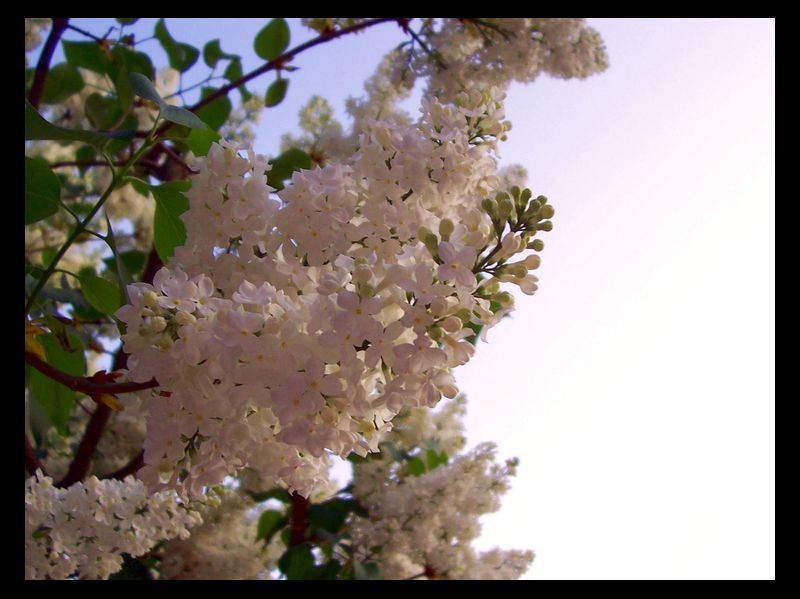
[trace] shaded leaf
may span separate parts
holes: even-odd
[[[92,307],[103,314],[111,315],[119,309],[123,303],[123,299],[121,291],[119,287],[113,283],[91,272],[86,272],[80,276],[81,289],[84,296]]]
[[[145,99],[153,101],[160,107],[164,105],[164,102],[157,91],[149,78],[138,72],[133,72],[129,74],[129,81],[133,92],[137,95]]]
[[[25,157],[25,224],[28,225],[48,217],[58,211],[61,186],[59,179],[52,171],[46,161],[40,158],[33,158]]]
[[[178,71],[183,72],[192,67],[199,57],[199,50],[188,44],[176,42],[167,29],[163,18],[156,23],[154,34],[167,54],[170,66]]]
[[[285,98],[289,83],[289,79],[276,79],[269,87],[266,93],[265,102],[265,107],[272,107],[277,105]]]
[[[56,104],[62,102],[72,95],[81,91],[84,86],[83,78],[78,70],[76,66],[66,63],[60,63],[51,68],[47,74],[41,98],[42,103],[47,104]]]
[[[124,69],[129,73],[136,72],[143,74],[149,79],[153,79],[155,71],[150,57],[146,54],[134,50],[124,45],[118,45],[111,51],[112,61],[112,69],[110,73],[113,80],[117,81],[120,71]]]
[[[103,133],[78,129],[65,128],[54,125],[43,118],[26,98],[25,103],[25,140],[60,140],[85,142],[100,150],[107,148],[113,152],[115,148],[121,148],[133,137],[135,130],[122,130],[109,133]]]
[[[102,74],[111,72],[112,67],[111,61],[108,54],[104,51],[98,43],[94,41],[82,42],[62,40],[62,45],[65,57],[68,63],[77,67],[81,67]]]
[[[220,140],[221,136],[217,133],[208,129],[192,129],[191,131],[184,141],[195,156],[206,156],[212,143]]]
[[[231,60],[223,75],[225,78],[232,82],[242,77],[243,73],[241,59],[237,57]]]
[[[378,564],[370,562],[368,563],[362,563],[354,560],[353,565],[353,572],[355,580],[383,580]]]
[[[138,18],[116,18],[116,21],[122,25],[130,25],[138,21],[140,19]]]
[[[204,130],[208,127],[198,116],[187,109],[181,107],[164,104],[161,108],[161,117],[176,124],[183,125],[192,129]]]
[[[196,111],[197,116],[213,130],[216,131],[226,122],[232,109],[232,104],[230,99],[225,94],[207,105],[202,107]],[[206,97],[217,90],[215,88],[205,87],[201,91],[201,99]]]
[[[120,115],[121,111],[117,102],[114,98],[103,96],[98,93],[92,93],[86,100],[85,107],[86,114],[93,127],[97,129],[109,129]]]
[[[257,55],[261,58],[268,61],[273,60],[282,54],[289,44],[290,36],[289,26],[285,20],[280,17],[269,22],[256,36],[254,43],[254,48]]]
[[[408,472],[414,476],[418,476],[422,474],[426,471],[426,467],[424,462],[420,458],[415,456],[408,459],[407,464]]]
[[[268,184],[277,190],[283,189],[285,180],[291,178],[293,172],[302,169],[311,169],[313,165],[312,161],[308,154],[296,148],[291,148],[270,162],[272,169],[267,173],[268,177]]]
[[[289,523],[288,518],[281,512],[273,510],[267,510],[262,513],[259,519],[257,531],[256,541],[263,539],[265,545],[269,544],[273,536],[285,526]]]
[[[34,399],[42,409],[58,432],[65,437],[68,433],[67,423],[76,395],[74,391],[33,369],[30,373],[30,392]],[[44,334],[37,337],[44,348],[48,363],[64,373],[75,376],[85,376],[85,361],[82,344],[79,338],[71,333],[68,337],[72,352],[62,347],[53,334]]]
[[[118,277],[116,262],[118,257],[129,274],[136,274],[144,268],[147,256],[144,252],[137,250],[127,250],[109,258],[105,258],[103,261],[107,268]]]
[[[314,558],[310,546],[306,543],[302,543],[291,547],[282,555],[278,562],[278,565],[282,573],[290,580],[298,580],[303,579],[316,578],[315,571]]]
[[[180,192],[187,190],[192,184],[187,181],[175,181],[159,186],[150,188],[156,201],[156,209],[154,219],[154,246],[162,262],[166,264],[176,248],[184,244],[186,239],[186,228],[179,215],[188,210],[190,201]]]

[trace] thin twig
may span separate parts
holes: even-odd
[[[158,387],[159,383],[155,379],[145,382],[101,383],[93,381],[87,377],[80,377],[67,374],[57,369],[39,358],[35,353],[25,351],[25,361],[43,374],[71,389],[88,395],[117,394],[134,392]]]
[[[231,91],[245,84],[251,80],[265,73],[282,67],[297,55],[306,50],[318,45],[348,34],[363,30],[373,26],[388,22],[399,22],[403,19],[395,18],[376,18],[333,32],[326,32],[288,51],[258,68],[213,92],[188,109],[194,112],[221,97],[226,95]],[[157,132],[157,136],[161,136],[174,125],[170,122],[166,122]]]
[[[121,480],[129,475],[133,474],[143,467],[144,463],[144,450],[142,450],[133,457],[128,464],[117,470],[102,477],[105,479],[112,479]]]
[[[111,30],[102,38],[100,38],[89,32],[70,24],[65,28],[72,30],[93,40],[99,44],[103,44],[105,42],[105,38],[110,34]]]

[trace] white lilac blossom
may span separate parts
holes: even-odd
[[[188,509],[180,503],[173,492],[150,493],[142,482],[129,477],[125,480],[99,480],[94,476],[64,489],[54,487],[52,479],[38,473],[26,481],[25,504],[25,579],[64,579],[78,572],[83,579],[106,578],[121,568],[123,552],[133,556],[143,555],[159,541],[189,535],[188,529],[201,521],[197,512]]]
[[[500,509],[499,496],[508,491],[508,479],[515,474],[516,460],[510,460],[502,465],[494,463],[494,445],[486,443],[448,463],[418,476],[405,474],[393,479],[380,479],[378,487],[362,483],[356,473],[354,495],[369,512],[369,518],[359,518],[349,527],[356,554],[379,564],[385,579],[401,579],[415,577],[465,579],[516,579],[527,570],[534,557],[532,551],[495,549],[489,552],[477,553],[470,543],[480,535],[479,516]]]
[[[530,237],[536,233],[543,203],[515,188],[514,200],[497,188],[495,145],[509,126],[502,109],[501,91],[459,93],[454,106],[427,99],[417,125],[371,120],[350,163],[297,172],[276,199],[266,181],[267,159],[248,150],[246,158],[230,145],[214,144],[187,192],[191,207],[183,215],[188,237],[152,283],[129,286],[130,303],[117,313],[128,329],[123,338],[132,380],[158,379],[161,389],[147,401],[147,434],[141,478],[153,489],[174,488],[196,495],[246,466],[306,496],[326,481],[329,452],[343,457],[377,451],[378,434],[391,429],[392,418],[404,407],[435,406],[442,396],[453,397],[458,392],[449,370],[469,360],[474,350],[468,339],[477,327],[492,327],[512,306],[511,296],[498,288],[504,279],[531,293],[534,280],[521,261],[508,273],[504,261],[527,250]]]

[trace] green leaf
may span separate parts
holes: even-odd
[[[296,148],[291,148],[270,162],[273,168],[267,173],[268,177],[268,184],[277,190],[284,188],[284,181],[290,178],[294,171],[302,169],[311,169],[313,165],[312,161],[308,154]]]
[[[60,63],[49,70],[46,77],[44,87],[41,98],[42,103],[47,104],[56,104],[62,102],[72,95],[81,91],[84,86],[83,78],[78,70],[76,66],[66,63]]]
[[[137,72],[133,72],[129,74],[129,81],[133,92],[137,95],[145,99],[153,101],[161,107],[165,104],[149,78],[142,74]]]
[[[223,75],[225,78],[232,82],[242,77],[243,73],[241,59],[237,57],[231,60]]]
[[[269,544],[273,536],[280,530],[289,523],[288,518],[281,512],[273,510],[268,510],[263,512],[259,518],[256,541],[263,539],[265,545]]]
[[[124,110],[130,106],[133,100],[133,92],[129,77],[130,75],[126,65],[122,65],[114,79],[114,85],[119,101],[120,107]]]
[[[207,65],[209,67],[213,69],[218,61],[225,56],[221,48],[219,39],[215,39],[206,43],[203,48],[202,53],[204,61]]]
[[[232,109],[232,104],[227,95],[223,95],[209,104],[198,109],[196,113],[199,118],[211,129],[215,131],[219,129],[227,120]],[[201,91],[201,100],[217,90],[215,88],[205,87]]]
[[[58,211],[61,186],[59,179],[52,171],[46,161],[40,158],[33,158],[25,157],[25,225],[32,224],[50,216]]]
[[[153,79],[155,71],[150,57],[146,54],[134,50],[124,45],[118,45],[111,51],[112,61],[112,68],[110,74],[113,80],[116,82],[122,70],[126,70],[128,73],[137,72],[142,74],[149,79]]]
[[[123,298],[120,288],[113,283],[93,273],[86,272],[80,276],[81,289],[85,298],[93,308],[102,313],[108,315],[113,315],[121,306],[123,302]]]
[[[122,25],[130,25],[138,21],[140,19],[138,18],[116,18],[116,21]]]
[[[289,27],[286,21],[280,17],[269,22],[257,35],[254,41],[254,48],[257,55],[264,60],[271,61],[280,56],[289,45],[290,37]]]
[[[335,498],[319,504],[313,504],[309,507],[308,514],[309,530],[314,531],[320,528],[334,534],[339,532],[347,519],[348,515],[352,512],[362,516],[367,516],[367,511],[356,500],[350,499],[341,499]]]
[[[144,268],[147,256],[144,252],[137,250],[128,250],[118,254],[118,258],[122,263],[123,267],[131,274],[136,274]],[[108,269],[117,277],[116,257],[113,256],[102,260]]]
[[[171,67],[183,72],[192,67],[199,57],[199,50],[188,44],[176,42],[168,31],[163,18],[156,23],[154,34],[167,54],[170,66]]]
[[[422,474],[426,471],[426,467],[424,462],[418,457],[412,457],[408,459],[407,464],[408,472],[413,476],[418,476]]]
[[[378,564],[370,562],[368,563],[362,563],[354,560],[353,567],[354,578],[357,580],[383,580]]]
[[[161,105],[161,117],[176,124],[183,125],[192,129],[203,130],[208,128],[206,124],[195,114],[185,108],[166,104]]]
[[[154,219],[154,246],[162,262],[166,264],[169,258],[174,253],[174,249],[184,244],[186,239],[186,228],[179,215],[188,210],[190,201],[180,192],[187,190],[192,184],[187,181],[176,181],[150,188],[156,201],[156,207]]]
[[[208,129],[192,129],[191,131],[184,141],[195,156],[206,156],[212,143],[221,139],[221,136],[217,133]]]
[[[433,449],[428,449],[426,452],[427,469],[430,471],[436,468],[441,465],[446,465],[448,462],[448,456],[446,452],[442,451],[438,452]]]
[[[75,156],[75,160],[79,162],[89,162],[94,160],[96,155],[95,151],[92,147],[87,145],[82,145],[76,152]],[[79,170],[81,174],[84,174],[86,170],[91,167],[85,166],[80,166]]]
[[[36,370],[32,370],[30,374],[30,391],[33,397],[48,417],[59,433],[64,436],[68,435],[67,423],[69,415],[75,399],[76,393],[67,387],[53,380]],[[70,334],[68,338],[71,348],[67,349],[62,347],[54,335],[48,333],[37,336],[37,340],[42,344],[48,363],[58,370],[73,376],[84,376],[86,367],[82,343],[77,336]]]
[[[86,99],[85,106],[85,111],[90,122],[95,129],[109,129],[121,114],[117,101],[113,98],[103,96],[98,93],[93,93]]]
[[[306,543],[302,543],[291,547],[282,555],[278,562],[278,565],[282,573],[286,575],[287,579],[292,580],[315,578],[314,558],[310,546]]]
[[[65,57],[68,63],[73,66],[80,67],[102,74],[109,73],[112,67],[111,61],[107,52],[95,41],[82,42],[62,40],[62,45]]]
[[[289,79],[276,79],[269,87],[266,93],[265,104],[266,107],[272,107],[277,105],[285,98],[289,83]]]
[[[111,151],[114,147],[122,146],[133,137],[135,130],[122,130],[109,133],[105,133],[60,127],[52,124],[43,118],[26,98],[25,103],[25,140],[54,140],[79,141],[87,143],[102,151],[107,148]]]
[[[262,493],[250,493],[252,499],[256,502],[262,502],[271,499],[276,499],[287,504],[291,503],[291,497],[287,490],[282,488],[275,488]]]
[[[234,59],[239,59],[239,54],[228,54],[227,52],[223,52],[218,39],[209,41],[203,48],[203,59],[207,65],[213,69],[217,64],[221,58]]]

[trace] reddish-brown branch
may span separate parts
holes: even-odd
[[[145,382],[101,383],[95,382],[86,377],[79,377],[67,374],[57,369],[30,352],[25,351],[25,361],[50,378],[75,391],[84,393],[88,395],[117,394],[133,392],[153,388],[159,385],[155,379]]]
[[[48,37],[37,64],[31,88],[28,99],[33,107],[38,109],[43,91],[46,78],[48,72],[51,59],[60,38],[64,31],[67,27],[69,19],[65,18],[52,18],[52,28]]]
[[[111,414],[111,409],[105,405],[99,404],[90,419],[75,455],[64,478],[56,484],[57,487],[65,488],[83,480],[88,473],[92,458],[101,436],[103,429]]]
[[[129,463],[118,470],[104,476],[103,479],[114,479],[121,480],[129,475],[133,474],[143,467],[144,463],[144,450],[141,450]]]
[[[36,455],[36,453],[28,437],[27,431],[25,434],[25,467],[27,472],[31,475],[35,474],[36,471],[39,470],[46,475],[46,471]]]
[[[291,496],[292,505],[291,510],[291,526],[290,547],[303,543],[305,540],[306,531],[308,527],[308,509],[310,504],[309,500],[305,498],[297,492],[293,492]]]

